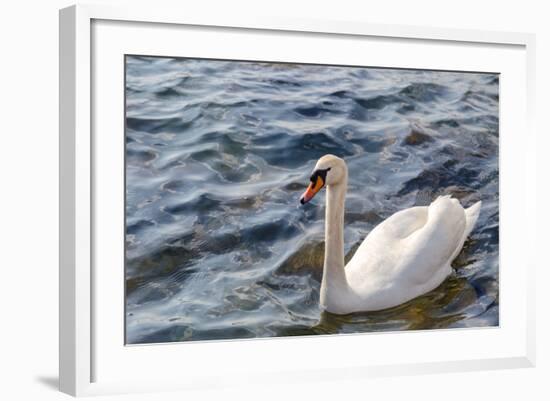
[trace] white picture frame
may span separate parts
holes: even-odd
[[[79,5],[60,10],[60,390],[74,396],[174,389],[199,389],[228,385],[245,385],[252,377],[258,384],[281,380],[315,380],[347,376],[358,379],[374,376],[535,366],[534,315],[534,269],[537,259],[533,251],[536,209],[527,203],[527,195],[535,196],[536,177],[536,137],[532,127],[534,107],[534,34],[493,32],[390,25],[377,25],[360,22],[304,20],[265,17],[254,15],[230,16],[186,14],[181,10],[170,10],[145,7],[114,8],[107,6]],[[245,359],[261,353],[275,356],[290,350],[310,358],[312,362],[286,369],[283,360],[268,367],[236,369],[244,378],[231,375],[232,365],[210,366],[187,373],[185,379],[170,375],[132,380],[132,376],[116,375],[118,352],[127,352],[121,337],[114,340],[121,347],[118,351],[110,349],[103,333],[111,329],[108,319],[101,312],[103,304],[94,299],[95,290],[110,292],[105,276],[94,271],[98,259],[96,237],[104,225],[97,219],[103,212],[97,197],[101,164],[98,159],[111,160],[105,143],[94,140],[94,127],[102,123],[95,120],[102,113],[94,102],[94,96],[103,96],[104,91],[122,91],[119,85],[95,88],[92,84],[94,74],[100,74],[102,63],[93,57],[106,61],[101,49],[117,58],[131,37],[138,37],[140,30],[157,27],[141,40],[140,49],[154,53],[155,40],[186,26],[228,35],[236,32],[244,38],[259,32],[276,44],[278,34],[328,41],[334,36],[346,41],[367,39],[435,45],[443,52],[446,46],[453,46],[453,53],[477,48],[481,54],[488,48],[501,49],[520,72],[510,72],[509,86],[513,76],[517,97],[503,96],[501,115],[519,105],[516,117],[505,116],[502,123],[524,131],[523,147],[518,148],[510,136],[503,135],[501,159],[506,174],[504,179],[521,183],[523,191],[507,192],[505,180],[502,195],[503,227],[521,228],[523,233],[518,250],[502,252],[501,261],[504,265],[524,252],[520,272],[502,276],[503,285],[510,286],[501,303],[516,314],[504,317],[498,329],[461,330],[450,332],[362,335],[335,338],[279,339],[224,342],[130,348],[126,367],[140,360],[147,362],[162,360],[168,349],[196,359],[200,356],[238,355]],[[312,358],[321,346],[328,350],[326,358],[330,362],[330,347],[363,347],[366,337],[372,343],[387,337],[395,344],[403,343],[428,344],[440,337],[458,341],[495,344],[494,349],[480,350],[460,357],[452,354],[424,360],[403,351],[401,359],[371,352],[371,360],[352,359],[334,361],[331,366]],[[414,61],[416,67],[441,68],[448,64],[435,65],[427,59]],[[516,306],[506,302],[509,295],[520,299]],[[400,63],[398,53],[387,65],[396,66]],[[108,364],[114,368],[105,376],[100,370]],[[504,236],[501,243],[507,245],[517,238]],[[111,35],[112,48],[105,40],[105,34]],[[110,300],[122,302],[117,292]],[[477,61],[472,59],[468,71],[475,67]],[[505,167],[513,162],[515,169]]]

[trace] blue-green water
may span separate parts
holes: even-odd
[[[491,326],[498,325],[498,234],[499,230],[498,143],[498,75],[165,58],[126,57],[126,323],[128,343],[139,343],[377,331]],[[482,215],[464,249],[455,262],[455,274],[434,291],[404,305],[386,311],[338,316],[320,312],[318,301],[323,255],[324,219],[324,195],[301,207],[298,201],[317,159],[328,152],[346,158],[350,176],[345,219],[345,247],[349,255],[375,225],[400,209],[427,203],[440,194],[453,193],[465,207],[483,199]]]

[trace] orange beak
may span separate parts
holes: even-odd
[[[304,204],[310,201],[316,194],[324,185],[323,179],[319,176],[317,176],[315,183],[311,183],[303,194],[300,199],[300,204]]]

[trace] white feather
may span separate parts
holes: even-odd
[[[338,182],[328,183],[327,193],[325,262],[321,292],[321,305],[329,312],[343,314],[360,311],[373,311],[393,307],[408,301],[436,288],[451,274],[451,263],[461,250],[466,239],[472,230],[479,215],[481,201],[465,210],[458,201],[449,195],[439,197],[428,206],[418,206],[397,212],[381,223],[370,232],[344,269],[340,256],[343,252],[343,232],[341,238],[336,233],[343,231],[343,219],[338,217],[343,213],[345,192],[347,185],[347,168],[342,159],[326,156],[317,163],[322,167],[343,165]]]

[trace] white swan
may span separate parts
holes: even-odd
[[[367,236],[348,264],[344,268],[344,242],[343,233],[345,196],[347,189],[348,173],[345,161],[333,155],[325,155],[319,159],[310,178],[311,183],[300,199],[301,204],[308,202],[322,187],[326,186],[325,256],[320,294],[321,307],[331,313],[339,314],[386,309],[406,302],[436,288],[451,274],[451,263],[461,250],[479,215],[481,201],[464,210],[459,201],[448,196],[441,196],[428,206],[413,207],[397,212],[374,228]]]

